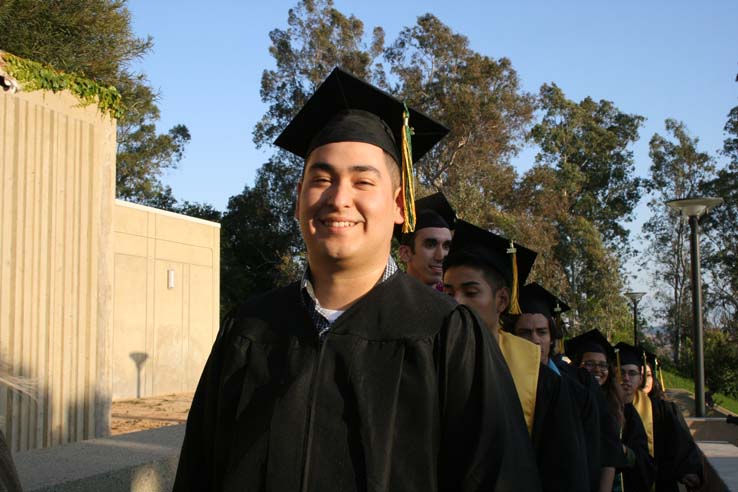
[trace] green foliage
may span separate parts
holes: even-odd
[[[713,329],[705,331],[704,344],[705,366],[706,384],[712,391],[722,393],[738,399],[738,339],[720,330]]]
[[[655,311],[667,326],[667,340],[672,346],[674,360],[679,363],[685,336],[691,329],[691,307],[689,241],[689,225],[664,203],[669,200],[701,195],[708,180],[712,178],[714,170],[713,160],[707,153],[698,151],[699,139],[690,136],[684,124],[672,119],[666,119],[664,128],[672,135],[670,139],[655,133],[650,142],[650,155],[652,162],[650,173],[645,185],[652,197],[648,204],[653,216],[643,225],[643,232],[649,243],[646,255],[653,273],[653,289],[659,304]]]
[[[120,95],[116,88],[112,86],[105,87],[81,76],[59,72],[50,67],[40,63],[18,57],[8,53],[1,53],[0,57],[5,63],[5,68],[8,74],[20,82],[26,91],[43,90],[57,92],[68,90],[86,104],[96,104],[102,112],[106,113],[115,118],[121,117],[125,109]]]
[[[604,100],[597,102],[588,97],[577,103],[566,98],[562,90],[554,84],[544,84],[540,90],[540,104],[544,114],[541,122],[532,128],[531,137],[541,148],[536,158],[537,162],[555,166],[561,173],[571,205],[572,212],[589,220],[596,225],[606,243],[615,247],[621,254],[627,251],[628,232],[621,223],[632,219],[633,210],[639,200],[640,180],[633,176],[634,170],[633,152],[629,147],[639,138],[638,131],[644,120],[642,116],[624,113],[617,109],[612,102]]]
[[[492,220],[497,212],[507,210],[514,201],[513,186],[517,177],[509,161],[520,149],[533,116],[534,97],[521,89],[516,72],[507,58],[494,59],[471,50],[467,37],[453,31],[432,14],[419,16],[414,26],[404,28],[384,54],[391,71],[399,81],[389,89],[407,100],[409,104],[438,119],[452,130],[416,167],[418,180],[428,191],[442,190],[458,207],[458,214],[467,220],[486,225],[494,225]]]
[[[246,186],[243,192],[229,199],[227,211],[222,217],[221,250],[221,313],[227,312],[248,297],[271,289],[297,279],[302,266],[301,243],[297,222],[293,219],[294,213],[293,201],[284,197],[294,197],[295,167],[272,160],[259,169],[254,186]]]
[[[733,335],[738,337],[738,230],[735,226],[738,222],[738,105],[730,110],[724,130],[726,136],[721,154],[728,159],[728,164],[718,171],[716,177],[705,185],[705,194],[724,198],[724,203],[713,210],[703,222],[705,233],[711,246],[704,258],[703,264],[712,274],[710,285],[710,301],[713,312],[714,323]]]
[[[540,122],[531,129],[530,136],[540,149],[536,157],[537,164],[525,174],[517,190],[520,222],[529,221],[531,216],[538,216],[541,225],[531,233],[554,239],[542,248],[545,263],[533,271],[569,301],[574,310],[574,334],[597,327],[612,339],[632,340],[632,319],[628,305],[623,296],[622,261],[629,249],[627,232],[621,223],[631,219],[641,184],[633,175],[634,170],[632,154],[628,147],[638,138],[638,130],[643,120],[640,116],[622,113],[609,101],[596,102],[588,97],[578,103],[567,99],[559,86],[545,84],[540,88],[539,102],[544,113]],[[563,274],[551,273],[560,270]]]
[[[185,125],[177,125],[166,133],[160,135],[155,129],[160,114],[156,102],[157,96],[142,74],[132,72],[130,66],[132,62],[145,56],[153,46],[152,38],[137,38],[131,30],[131,16],[124,0],[0,0],[0,48],[20,57],[38,62],[71,75],[60,79],[36,70],[36,79],[51,88],[64,86],[77,91],[84,97],[96,97],[104,107],[111,107],[117,118],[117,136],[118,150],[116,182],[118,197],[149,205],[171,204],[175,202],[170,190],[160,182],[160,177],[165,169],[174,167],[181,158],[190,136]],[[89,79],[104,90],[93,94],[97,90],[84,79]],[[121,96],[117,103],[113,86]]]

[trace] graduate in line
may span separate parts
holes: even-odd
[[[596,492],[600,490],[601,468],[601,428],[597,399],[599,387],[588,388],[580,381],[581,375],[577,375],[577,369],[566,363],[560,369],[555,361],[557,342],[563,338],[562,314],[570,310],[569,306],[538,283],[533,282],[522,288],[520,294],[520,315],[514,316],[509,315],[505,318],[504,327],[519,337],[524,338],[539,346],[541,350],[541,363],[551,369],[562,378],[562,383],[566,384],[577,411],[577,433],[582,440],[582,445],[586,452],[586,469],[589,479],[589,489]],[[597,385],[585,370],[586,378],[592,381],[591,385]]]
[[[417,200],[415,204],[417,219],[414,232],[403,233],[401,225],[395,226],[395,236],[400,244],[398,252],[401,260],[406,266],[406,274],[437,290],[442,291],[443,261],[450,249],[452,234],[456,218],[455,212],[443,194],[439,192]]]
[[[680,482],[689,490],[698,490],[704,478],[701,454],[685,422],[681,412],[674,402],[668,401],[662,389],[663,380],[658,359],[655,354],[647,352],[641,348],[645,356],[643,389],[638,396],[647,395],[648,407],[644,405],[635,405],[638,411],[651,409],[651,417],[642,415],[643,422],[650,421],[653,427],[653,455],[657,468],[655,492],[678,492]]]
[[[655,473],[655,465],[648,452],[648,438],[643,424],[636,410],[629,401],[624,388],[628,383],[621,383],[632,376],[630,367],[621,366],[621,357],[598,330],[594,329],[566,342],[566,352],[574,365],[587,369],[594,377],[602,389],[606,397],[609,423],[617,427],[621,442],[619,451],[614,460],[616,472],[612,488],[614,492],[648,492],[653,484]],[[627,356],[622,362],[629,363],[633,360]]]
[[[464,221],[457,221],[450,253],[444,263],[444,290],[460,303],[473,308],[497,340],[512,374],[536,455],[541,484],[545,491],[589,491],[586,455],[575,410],[567,387],[553,370],[541,363],[540,347],[504,331],[500,327],[499,316],[514,304],[513,312],[519,312],[517,286],[525,280],[533,265],[536,254],[524,247]]]

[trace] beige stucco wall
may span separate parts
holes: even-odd
[[[0,355],[14,374],[35,379],[39,397],[36,402],[0,388],[0,424],[15,451],[60,444],[107,434],[109,423],[110,380],[109,373],[112,285],[112,215],[115,180],[115,122],[99,112],[95,106],[80,107],[77,99],[68,93],[55,94],[42,92],[12,94],[0,91]]]
[[[194,390],[218,329],[219,313],[219,266],[220,224],[116,200],[114,211],[114,285],[112,386],[114,399],[131,398]],[[173,275],[173,285],[168,283],[169,275]]]

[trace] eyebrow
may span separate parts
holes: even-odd
[[[381,173],[376,167],[371,165],[357,164],[349,167],[349,171],[356,174],[368,172],[374,174],[378,177],[381,177]],[[331,164],[324,162],[314,162],[307,171],[317,170],[332,173],[336,171],[336,167]]]
[[[469,281],[467,282],[462,282],[460,286],[460,287],[464,287],[477,286],[481,285],[480,282],[476,281]],[[454,288],[453,287],[453,285],[449,283],[444,283],[444,287]]]

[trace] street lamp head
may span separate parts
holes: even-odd
[[[647,293],[643,292],[627,292],[623,294],[630,299],[634,304],[637,304],[640,300]]]
[[[723,199],[718,197],[697,197],[695,198],[690,198],[667,201],[666,204],[673,209],[679,211],[682,217],[699,217],[705,214],[713,208],[723,203]]]

